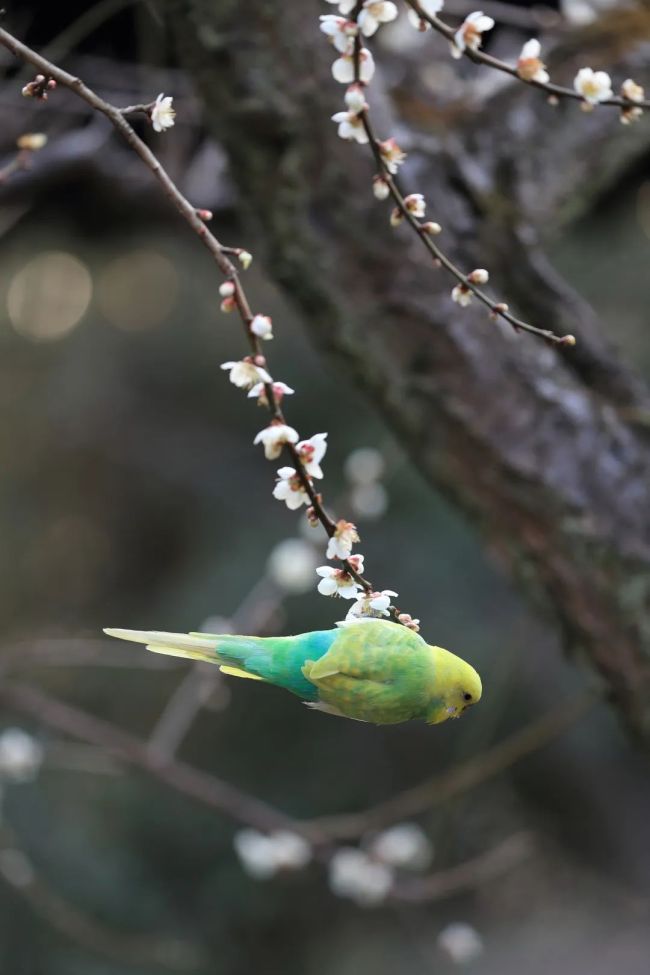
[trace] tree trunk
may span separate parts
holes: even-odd
[[[465,269],[488,264],[496,293],[537,324],[577,335],[577,348],[558,351],[524,335],[517,336],[486,320],[485,309],[459,310],[448,298],[453,281],[430,265],[412,234],[388,228],[387,209],[372,198],[370,152],[338,140],[330,116],[341,107],[343,89],[331,79],[333,52],[317,29],[322,5],[315,0],[161,0],[186,66],[204,97],[209,125],[228,153],[243,202],[269,270],[296,303],[317,340],[371,394],[424,475],[472,519],[529,596],[554,611],[571,649],[579,648],[604,681],[629,725],[648,742],[650,735],[650,441],[647,430],[650,398],[642,382],[622,365],[599,332],[594,313],[551,268],[539,242],[594,203],[599,194],[650,148],[650,120],[622,129],[612,108],[584,115],[573,102],[552,109],[541,94],[513,81],[497,91],[478,111],[466,110],[444,126],[419,91],[416,67],[407,64],[397,99],[402,115],[396,131],[393,105],[376,78],[368,93],[380,137],[396,134],[410,151],[404,185],[427,196],[430,215],[444,226],[443,244]],[[615,77],[636,76],[623,34],[614,40],[611,23],[585,37],[581,61],[604,67],[609,57]],[[577,64],[568,40],[554,75],[572,79]],[[623,25],[631,38],[648,31],[648,15],[644,9]],[[428,58],[447,57],[445,41],[429,34]]]

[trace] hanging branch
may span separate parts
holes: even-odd
[[[614,95],[611,88],[611,80],[606,72],[594,72],[589,68],[582,68],[576,77],[574,89],[550,82],[546,68],[539,58],[540,50],[539,42],[534,39],[525,45],[516,67],[480,49],[480,34],[494,26],[494,18],[478,13],[469,15],[457,31],[435,15],[443,9],[443,0],[405,0],[413,15],[412,21],[423,30],[431,28],[444,37],[452,46],[452,57],[466,57],[474,63],[486,66],[507,74],[522,82],[545,92],[553,99],[567,99],[579,101],[584,109],[590,110],[597,104],[620,108],[622,121],[628,122],[640,117],[643,108],[650,108],[650,100],[645,99],[645,91],[631,79],[627,79],[621,87],[621,96]],[[480,18],[486,26],[477,30]]]
[[[149,169],[167,196],[209,252],[225,280],[220,289],[222,311],[238,311],[250,352],[242,361],[224,364],[229,369],[231,382],[258,398],[258,402],[267,407],[271,417],[271,424],[257,435],[254,442],[263,444],[267,459],[274,460],[284,451],[289,454],[293,467],[280,468],[274,496],[293,509],[307,503],[309,522],[323,526],[329,540],[326,557],[340,561],[341,569],[325,566],[318,570],[321,580],[318,590],[327,595],[338,595],[357,600],[348,615],[354,617],[362,615],[392,616],[395,621],[417,630],[419,621],[390,603],[397,594],[390,590],[378,591],[364,575],[364,560],[361,554],[352,555],[352,546],[360,540],[354,524],[330,515],[313,479],[322,477],[320,462],[326,450],[325,434],[318,434],[308,440],[300,441],[297,431],[289,425],[281,405],[282,397],[294,391],[272,378],[266,357],[262,350],[262,342],[273,338],[271,317],[253,313],[237,269],[231,258],[236,258],[245,270],[253,258],[245,249],[223,246],[205,224],[213,217],[209,211],[195,208],[182,193],[155,155],[127,121],[127,116],[143,113],[158,133],[174,125],[172,99],[161,94],[154,102],[120,108],[104,100],[80,80],[37,53],[4,29],[0,29],[0,44],[40,72],[23,90],[23,94],[45,100],[48,92],[60,85],[74,92],[95,111],[104,115]]]

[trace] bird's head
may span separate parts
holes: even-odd
[[[427,715],[427,723],[436,724],[451,718],[458,718],[465,710],[478,702],[482,695],[482,684],[480,676],[472,666],[460,658],[440,648],[434,648],[440,656],[438,660],[436,696]]]

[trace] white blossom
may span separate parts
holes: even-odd
[[[374,862],[360,849],[345,846],[335,852],[329,863],[329,884],[332,892],[339,896],[349,898],[361,906],[368,907],[376,905],[385,900],[389,893],[393,883],[393,875],[391,870],[386,864]]]
[[[256,314],[253,318],[250,324],[250,331],[259,338],[265,340],[270,340],[273,338],[272,325],[272,319],[268,316]]]
[[[235,284],[231,281],[226,281],[221,284],[219,288],[219,293],[222,298],[227,298],[232,297],[235,293]]]
[[[353,544],[359,541],[359,537],[356,527],[353,523],[343,520],[339,520],[334,533],[329,539],[327,547],[327,558],[331,559],[335,558],[346,559],[350,556]]]
[[[613,97],[610,75],[603,71],[598,71],[594,72],[592,68],[586,67],[579,70],[574,80],[574,88],[584,99],[589,104],[594,105],[607,100]]]
[[[289,538],[278,543],[271,551],[267,564],[267,571],[272,580],[279,588],[288,593],[297,594],[305,593],[311,589],[317,559],[313,546],[301,538]]]
[[[495,22],[491,17],[484,15],[482,11],[477,11],[468,15],[463,23],[454,36],[454,40],[451,46],[451,53],[454,58],[460,58],[466,49],[478,50],[482,43],[482,34],[494,27]]]
[[[324,457],[327,450],[327,433],[318,433],[306,440],[300,441],[297,445],[297,451],[308,475],[319,479],[323,477],[323,473],[320,463]]]
[[[456,922],[448,925],[440,932],[437,938],[438,946],[457,964],[469,964],[483,954],[483,941],[479,933],[469,924],[462,922]]]
[[[28,150],[34,152],[38,151],[45,147],[48,141],[48,137],[43,133],[25,133],[18,137],[16,144],[19,149]]]
[[[340,138],[349,141],[355,141],[360,144],[367,144],[369,140],[363,124],[362,116],[354,112],[346,111],[336,112],[331,119],[338,124],[338,134]]]
[[[433,847],[426,833],[416,823],[400,823],[376,835],[370,845],[370,851],[373,857],[380,860],[389,866],[402,869],[419,870],[427,869],[433,858]]]
[[[277,422],[279,423],[273,423],[258,433],[254,440],[254,444],[263,443],[266,458],[270,460],[276,459],[280,456],[283,446],[287,443],[297,443],[299,436],[296,430],[289,425]]]
[[[284,501],[290,510],[296,510],[304,504],[310,504],[310,499],[299,476],[293,467],[283,467],[278,470],[278,478],[272,494],[277,500]]]
[[[396,5],[388,0],[365,0],[363,7],[358,18],[358,24],[363,34],[368,37],[372,36],[377,30],[382,23],[386,23],[396,19],[398,12]]]
[[[373,193],[376,199],[383,201],[383,200],[387,199],[390,194],[390,188],[388,183],[382,176],[376,175],[373,179]]]
[[[259,406],[269,406],[265,383],[260,382],[253,386],[248,393],[248,398],[257,398]],[[272,382],[272,388],[276,402],[281,402],[284,396],[293,394],[295,391],[285,383],[280,381]]]
[[[548,83],[550,78],[544,64],[540,59],[541,47],[539,40],[535,39],[531,39],[523,45],[521,53],[517,62],[517,73],[523,80],[538,82],[544,84]]]
[[[392,598],[397,597],[397,593],[390,590],[385,590],[380,592],[364,593],[350,609],[346,618],[346,622],[351,622],[360,621],[367,618],[374,619],[390,616],[389,609]]]
[[[423,195],[419,193],[412,193],[405,197],[404,202],[407,210],[416,218],[422,218],[425,216],[426,202]]]
[[[444,4],[444,0],[419,0],[419,6],[424,13],[432,17],[436,16],[443,8]],[[408,18],[410,22],[417,30],[424,31],[430,30],[431,26],[427,21],[422,19],[411,7],[408,11]]]
[[[347,89],[344,100],[349,112],[358,114],[365,110],[368,106],[365,100],[364,90],[360,84],[352,84]]]
[[[336,50],[343,54],[351,54],[354,43],[354,39],[358,32],[358,27],[356,23],[345,18],[334,15],[322,15],[320,18],[320,30],[329,37]]]
[[[451,296],[453,301],[464,307],[470,305],[473,295],[472,291],[465,284],[459,283],[452,289]]]
[[[489,280],[489,272],[483,268],[479,268],[472,271],[468,276],[468,280],[474,284],[479,285],[486,284]]]
[[[281,870],[296,870],[305,867],[311,859],[312,853],[310,845],[299,835],[286,830],[279,830],[266,835],[252,829],[243,829],[235,835],[233,845],[245,870],[256,879],[268,879]]]
[[[21,728],[12,727],[4,730],[0,735],[0,779],[16,782],[26,782],[31,780],[36,776],[43,760],[43,750],[39,742]]]
[[[244,270],[247,270],[250,266],[253,260],[253,256],[249,252],[245,250],[239,250],[237,254],[238,259]]]
[[[221,368],[230,372],[229,378],[234,385],[240,388],[249,389],[259,383],[271,383],[271,377],[265,369],[256,365],[248,359],[238,361],[231,361],[221,364]]]
[[[358,582],[344,569],[336,569],[331,566],[319,566],[315,571],[321,578],[318,584],[318,592],[325,596],[339,596],[345,599],[356,599],[361,588]],[[357,573],[362,574],[364,570],[364,558],[361,554],[350,557],[350,563]]]
[[[340,83],[349,85],[355,81],[355,72],[354,55],[346,53],[333,62],[332,69],[333,78]],[[359,81],[365,84],[369,84],[374,75],[375,69],[374,59],[371,52],[363,47],[359,53]]]
[[[174,125],[174,120],[176,114],[172,104],[173,98],[160,93],[157,97],[150,113],[151,122],[155,131],[160,133]]]
[[[645,97],[645,92],[643,87],[630,78],[628,78],[621,84],[621,93],[624,98],[634,102],[642,102]]]
[[[393,175],[397,173],[399,168],[406,159],[406,154],[399,146],[394,138],[378,142],[378,147],[383,161],[388,171]]]

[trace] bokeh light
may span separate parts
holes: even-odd
[[[77,257],[63,251],[49,251],[38,255],[26,263],[12,278],[7,295],[7,307],[10,321],[16,332],[35,341],[48,341],[60,339],[69,333],[80,321],[90,304],[93,289],[91,276],[87,268]]]
[[[146,330],[157,326],[170,315],[174,307],[179,288],[177,272],[171,260],[158,252],[146,250],[136,250],[122,255],[112,260],[102,272],[98,284],[97,293],[100,309],[107,320],[118,328],[128,331]]]

